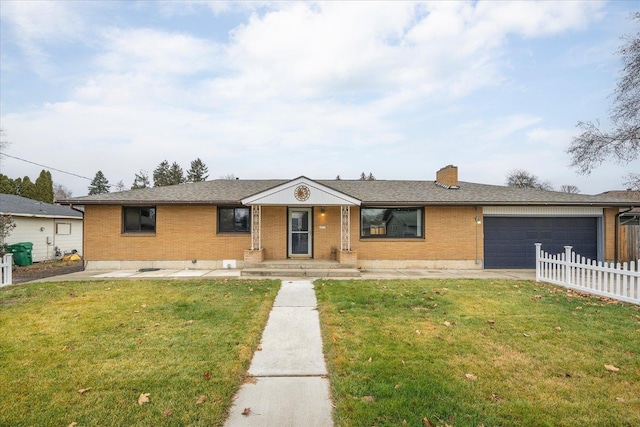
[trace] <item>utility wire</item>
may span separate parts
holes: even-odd
[[[39,166],[59,172],[70,175],[85,179],[90,181],[93,179],[83,176],[73,173],[68,172],[48,166],[44,165],[31,161],[14,156],[4,153],[0,152],[0,155],[15,159]]]

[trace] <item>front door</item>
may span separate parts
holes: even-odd
[[[312,253],[312,208],[289,208],[288,213],[288,257],[311,257]]]

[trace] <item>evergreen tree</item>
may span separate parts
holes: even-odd
[[[131,189],[138,189],[150,187],[150,181],[149,176],[147,171],[142,170],[141,169],[139,174],[137,173],[136,172],[135,177],[132,187],[131,185]]]
[[[207,172],[208,174],[208,167],[202,162],[200,158],[198,158],[191,162],[190,168],[187,172],[187,179],[186,177],[187,182],[198,182],[205,181],[208,177]]]
[[[177,163],[178,162],[173,162],[169,170],[168,178],[169,178],[169,185],[175,185],[184,183],[185,181],[183,170]]]
[[[169,164],[167,160],[163,160],[153,172],[154,187],[158,187],[171,185],[169,177],[170,171]]]
[[[376,179],[374,175],[370,172],[367,178],[367,180],[372,181]]]
[[[7,176],[6,175],[0,174],[0,194],[11,194],[16,195],[15,181]]]
[[[38,200],[38,193],[36,185],[32,182],[28,176],[25,176],[21,181],[19,185],[18,194],[19,196],[35,200]]]
[[[363,172],[361,172],[359,180],[364,180],[362,181],[366,180],[366,174]]]
[[[89,195],[94,195],[98,194],[109,193],[109,189],[110,187],[109,183],[107,179],[102,172],[103,171],[98,171],[88,187]]]
[[[38,200],[47,203],[53,203],[54,197],[53,183],[51,175],[49,171],[42,170],[39,176],[36,180],[35,183],[37,195],[35,200]]]

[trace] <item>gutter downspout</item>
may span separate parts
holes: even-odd
[[[625,213],[629,212],[635,208],[633,206],[628,209],[627,210],[618,212],[615,216],[615,224],[614,243],[615,247],[614,258],[616,263],[620,263],[619,254],[619,236],[620,220],[620,216]]]
[[[73,204],[69,204],[69,207],[74,210],[78,212],[82,213],[82,231],[83,229],[82,236],[82,271],[85,271],[86,267],[86,262],[87,262],[85,258],[86,249],[85,232],[85,225],[84,221],[85,211],[74,208]]]
[[[478,233],[479,233],[478,229],[480,225],[479,222],[479,207],[475,205],[475,216],[474,220],[475,224],[475,263],[476,265],[481,264],[481,260],[479,259],[478,238]]]

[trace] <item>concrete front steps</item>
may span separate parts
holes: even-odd
[[[338,277],[361,277],[360,271],[353,265],[340,264],[336,261],[318,260],[300,260],[291,259],[287,260],[279,260],[267,261],[257,264],[247,264],[241,271],[241,276],[274,277],[311,277],[315,278]]]

